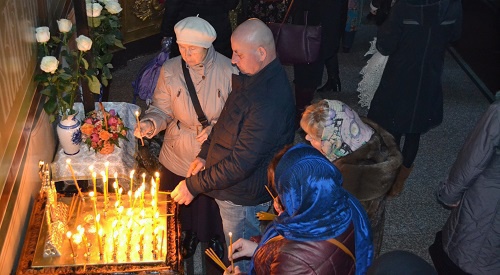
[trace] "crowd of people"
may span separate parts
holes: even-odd
[[[441,79],[445,47],[459,37],[461,24],[461,5],[459,0],[396,0],[378,31],[376,46],[380,53],[389,57],[366,119],[360,116],[349,106],[339,100],[324,100],[311,104],[314,92],[341,91],[337,54],[348,16],[352,26],[356,1],[296,0],[292,24],[304,24],[304,11],[309,13],[309,24],[323,26],[321,56],[315,63],[294,65],[294,90],[277,56],[273,34],[263,21],[257,18],[244,20],[232,31],[227,29],[226,15],[239,1],[213,0],[206,12],[197,1],[170,1],[174,6],[165,17],[163,31],[167,38],[173,37],[180,55],[165,61],[151,103],[134,135],[149,138],[164,132],[165,137],[159,158],[163,166],[161,188],[170,191],[172,199],[180,205],[180,218],[183,235],[182,249],[184,258],[191,257],[198,241],[208,242],[226,264],[235,263],[224,274],[382,274],[391,267],[391,261],[403,263],[407,270],[436,272],[433,267],[415,255],[401,251],[379,257],[382,242],[387,199],[399,195],[412,169],[421,135],[441,123],[443,110]],[[468,143],[456,164],[447,180],[440,185],[439,198],[446,205],[458,208],[463,201],[477,201],[478,197],[465,192],[492,185],[493,178],[498,185],[498,111],[491,111],[480,125],[488,125],[496,135],[478,138]],[[492,243],[491,249],[482,249],[481,261],[474,261],[464,249],[453,255],[450,250],[460,248],[455,234],[461,223],[456,219],[474,219],[458,209],[436,239],[440,254],[432,258],[439,274],[446,274],[451,261],[456,270],[472,273],[476,270],[499,270],[499,258],[489,258],[490,254],[497,255],[498,236],[493,233],[499,226],[493,222],[492,231],[473,230]],[[465,156],[488,141],[487,160],[481,152],[475,152],[483,170],[464,176],[464,172],[478,166]],[[260,212],[273,212],[277,217],[264,228],[256,216]],[[297,126],[302,127],[307,143],[293,144]],[[498,217],[492,202],[488,207],[489,217]],[[318,89],[326,66],[328,82]],[[353,33],[346,44],[352,43]]]

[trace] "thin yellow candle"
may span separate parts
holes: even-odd
[[[233,245],[232,238],[232,232],[227,233],[229,234],[230,244],[230,249],[229,249],[232,256],[232,250],[233,252],[232,245]],[[234,262],[232,258],[231,261],[231,269],[234,270]]]
[[[106,205],[107,199],[107,178],[106,173],[101,171],[101,173],[103,184],[103,191],[104,201],[104,205]]]
[[[99,251],[100,255],[103,255],[103,248],[102,243],[103,229],[101,228],[99,228],[98,235],[98,239]]]
[[[129,206],[131,209],[132,205],[132,190],[129,190],[127,193],[127,194],[129,198]]]
[[[123,188],[121,187],[119,187],[118,192],[118,200],[120,203],[121,205],[121,199],[123,191]]]
[[[133,190],[133,184],[134,184],[133,182],[134,178],[135,170],[132,170],[129,175],[130,177],[130,183],[129,190]]]
[[[135,113],[137,124],[137,128],[139,129],[139,133],[141,130],[139,117],[139,113],[137,110]],[[144,142],[141,133],[140,135],[141,145],[144,146]]]
[[[97,198],[93,196],[95,195],[94,192],[89,192],[89,194],[90,198],[93,203],[94,217],[97,217],[97,204],[96,202]]]
[[[151,204],[153,209],[153,213],[156,212],[157,204],[157,199],[155,195],[157,193],[156,190],[156,183],[152,177],[151,179]]]
[[[92,173],[93,189],[95,194],[97,194],[96,183],[96,178],[97,176],[95,171],[92,172]]]
[[[73,168],[71,164],[71,159],[66,159],[66,162],[68,166],[70,171],[75,185],[77,189],[79,195],[82,199],[84,198],[77,181]]]
[[[109,161],[106,161],[104,165],[105,165],[105,172],[106,180],[104,184],[105,188],[104,193],[105,191],[105,197],[104,195],[106,205],[108,201],[108,191],[109,175]]]
[[[66,236],[69,242],[71,248],[73,260],[75,261],[75,258],[78,256],[75,253],[73,245],[71,238],[72,234],[71,231],[68,231],[66,234]]]
[[[113,187],[115,191],[115,198],[118,203],[118,182],[115,180],[113,184]]]
[[[155,199],[158,204],[158,194],[160,183],[160,174],[159,172],[155,172],[155,179],[156,177],[155,184]]]

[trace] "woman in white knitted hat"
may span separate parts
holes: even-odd
[[[202,144],[207,138],[213,126],[217,121],[231,90],[231,83],[232,75],[237,73],[237,69],[232,65],[230,59],[215,51],[212,43],[216,38],[216,33],[213,27],[204,19],[197,17],[187,17],[177,23],[174,27],[181,56],[170,59],[163,64],[151,104],[141,121],[141,129],[136,128],[134,134],[137,136],[151,138],[166,129],[164,139],[159,158],[162,165],[160,190],[172,190],[181,180],[185,179],[189,166],[200,150]],[[213,199],[200,194],[189,206],[181,206],[179,217],[185,237],[181,248],[184,258],[189,258],[194,254],[198,241],[207,242],[222,256],[224,238],[218,206]],[[207,122],[202,124],[199,119],[191,97],[183,70],[185,67],[194,87],[194,93],[198,100]]]

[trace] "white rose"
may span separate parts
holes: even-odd
[[[53,56],[46,56],[42,58],[40,66],[41,70],[42,70],[45,72],[53,74],[57,69],[59,64],[59,61]]]
[[[59,19],[61,20],[57,20],[58,27],[60,32],[62,33],[66,33],[70,31],[72,27],[72,22],[70,20],[64,19]]]
[[[105,7],[109,13],[114,14],[116,14],[122,11],[122,9],[119,3],[117,2],[113,2],[109,1],[106,5]]]
[[[42,43],[46,43],[50,38],[50,32],[48,27],[42,26],[44,27],[39,27],[35,29],[36,33],[36,38],[37,42]]]
[[[83,35],[80,35],[79,37],[75,39],[77,43],[77,47],[80,51],[85,52],[91,49],[92,45],[92,40],[89,38]]]
[[[100,16],[101,12],[103,8],[99,3],[87,3],[86,6],[86,12],[88,17],[96,17]]]

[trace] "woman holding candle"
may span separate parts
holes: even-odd
[[[207,138],[213,126],[218,119],[227,98],[230,92],[232,75],[237,73],[237,69],[231,65],[231,60],[215,51],[212,43],[217,36],[212,26],[202,18],[196,17],[187,17],[176,24],[174,28],[181,55],[166,61],[162,67],[151,105],[140,122],[140,128],[136,128],[134,134],[138,137],[144,137],[151,138],[166,129],[164,142],[160,154],[159,159],[163,166],[160,177],[160,190],[173,190],[178,183],[185,178],[190,164],[195,158],[200,150],[202,144]],[[209,242],[219,253],[224,249],[220,245],[224,239],[218,206],[213,199],[206,196],[199,196],[190,206],[181,206],[179,216],[182,226],[184,238],[182,249],[185,258],[189,258],[194,254],[198,241]],[[202,110],[208,121],[208,126],[204,127],[199,120],[193,105],[184,75],[182,65],[187,68]]]
[[[308,145],[298,144],[289,149],[282,150],[274,159],[269,166],[269,177],[272,186],[277,195],[277,203],[283,211],[267,228],[259,244],[243,239],[239,239],[232,245],[232,249],[229,253],[232,259],[248,256],[253,258],[250,274],[365,274],[372,261],[373,253],[369,223],[364,210],[357,200],[341,187],[342,177],[338,169],[317,150]],[[225,274],[232,272],[230,267]],[[234,272],[238,274],[238,266]]]

